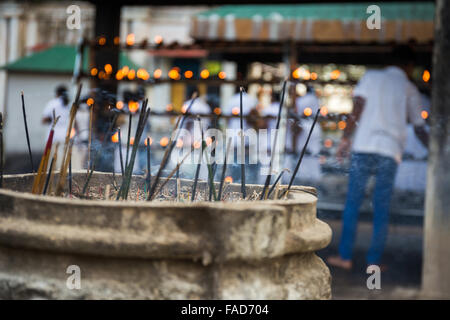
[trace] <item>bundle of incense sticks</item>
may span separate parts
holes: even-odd
[[[131,182],[132,175],[135,161],[140,141],[143,132],[146,124],[150,115],[150,108],[147,108],[148,100],[147,98],[143,104],[140,113],[132,150],[130,155],[130,159],[126,167],[125,171],[125,175],[122,180],[122,184],[120,188],[118,193],[117,198],[127,199]]]
[[[59,178],[56,189],[56,195],[58,196],[62,194],[66,180],[67,170],[69,163],[69,146],[71,138],[70,137],[75,120],[76,115],[79,108],[79,100],[82,88],[82,84],[80,83],[77,91],[76,96],[71,108],[70,112],[68,128],[66,134],[61,164]]]
[[[26,135],[27,144],[28,148],[30,161],[31,167],[32,172],[35,172],[31,149],[30,142],[29,134],[28,130],[26,113],[24,97],[24,93],[22,90],[21,92],[22,110],[23,114],[24,124]]]
[[[195,91],[192,97],[191,102],[186,110],[185,114],[179,117],[178,118],[173,131],[175,133],[175,137],[171,136],[168,147],[164,155],[160,165],[159,169],[152,185],[149,192],[147,199],[149,201],[153,199],[156,191],[156,187],[167,164],[171,154],[176,144],[179,135],[180,129],[182,129],[186,118],[189,113],[191,108],[197,97],[197,93]]]
[[[320,114],[320,108],[319,108],[315,116],[313,123],[311,127],[306,141],[303,147],[302,151],[295,168],[292,175],[288,186],[281,195],[280,199],[287,195],[292,185],[298,171],[309,142],[310,138]]]
[[[36,176],[35,176],[32,188],[32,194],[41,194],[43,190],[45,178],[46,173],[52,147],[55,126],[60,117],[55,117],[55,112],[53,109],[53,121],[52,126],[50,131],[44,151],[44,153],[41,159],[39,168]]]
[[[269,167],[269,171],[260,197],[260,200],[267,199],[268,193],[268,187],[270,183],[272,175],[272,168],[276,153],[277,153],[277,147],[278,133],[280,124],[282,109],[284,104],[284,100],[286,88],[287,81],[286,79],[283,83],[282,92],[279,109],[278,111],[275,134],[273,142],[273,148],[271,148],[271,153],[272,151],[271,158]]]

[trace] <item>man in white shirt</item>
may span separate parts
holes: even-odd
[[[373,198],[374,217],[372,242],[366,258],[367,265],[380,265],[388,230],[389,214],[389,207],[398,163],[400,163],[406,140],[408,121],[414,125],[416,135],[426,146],[428,142],[428,136],[424,128],[424,121],[420,115],[420,94],[414,85],[409,81],[408,76],[413,72],[413,52],[408,46],[397,46],[393,52],[393,58],[396,65],[375,71],[368,71],[360,80],[354,90],[353,95],[354,108],[347,122],[346,128],[337,152],[338,160],[347,154],[352,144],[350,138],[356,128],[356,132],[353,141],[346,205],[343,214],[343,224],[338,256],[328,258],[329,264],[346,269],[352,269],[352,254],[356,231],[359,209],[364,197],[366,184],[370,176],[374,175],[376,180]]]

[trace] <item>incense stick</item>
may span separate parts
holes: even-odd
[[[147,180],[146,189],[147,191],[150,186],[151,180],[151,153],[150,146],[151,148],[150,141],[150,137],[147,137],[146,152],[147,150]]]
[[[53,168],[50,170],[49,168],[49,180],[47,184],[48,186],[48,194],[50,194],[52,188],[54,176],[56,171],[54,167],[56,166],[58,155],[59,142],[57,142],[55,148],[52,160],[53,164]],[[46,194],[45,192],[44,194]]]
[[[122,151],[121,134],[121,130],[119,126],[118,131],[118,136],[119,150],[119,154],[121,170],[122,180],[124,176],[124,168],[123,155]]]
[[[306,141],[303,147],[301,154],[294,170],[288,186],[286,190],[281,194],[280,199],[288,193],[292,185],[298,171],[304,155],[308,144],[312,133],[319,116],[320,112],[320,108],[319,108],[316,114],[312,125],[310,130]]]
[[[67,158],[71,132],[75,121],[76,114],[78,110],[79,106],[79,100],[81,92],[82,87],[82,83],[80,83],[77,91],[76,96],[71,108],[68,126],[66,133],[65,141],[64,146],[61,163],[59,180],[57,184],[56,195],[60,195],[63,191],[65,182],[66,171],[65,173],[64,169],[67,170],[68,164]]]
[[[224,161],[223,165],[221,178],[219,187],[218,200],[220,201],[222,198],[222,194],[225,177],[227,166],[227,159],[229,152],[229,151],[231,144],[232,138],[230,137],[229,136],[226,147],[226,152],[224,157]]]
[[[191,152],[187,153],[183,158],[177,165],[170,173],[168,177],[166,179],[161,185],[158,190],[158,192],[153,193],[155,194],[159,194],[157,193],[161,192],[164,187],[170,180],[175,173],[180,167],[188,156],[192,153],[192,149]]]
[[[71,197],[72,193],[72,161],[71,157],[72,153],[70,150],[69,170],[69,194]]]
[[[245,140],[243,128],[243,87],[240,87],[240,123],[241,149],[241,191],[243,199],[247,198],[246,197],[245,175]]]
[[[184,115],[178,118],[175,126],[173,131],[175,134],[174,140],[172,137],[173,133],[169,142],[169,146],[164,155],[162,160],[158,171],[154,181],[149,192],[147,200],[151,200],[154,196],[156,189],[156,187],[162,174],[162,172],[167,164],[168,160],[170,157],[172,151],[176,144],[180,132],[181,131],[177,129],[182,129],[185,120],[187,115],[188,115],[191,108],[197,97],[197,93],[194,92],[190,103]]]
[[[100,148],[96,153],[88,175],[84,185],[83,188],[82,193],[84,196],[87,190],[88,186],[88,185],[92,176],[93,172],[105,146],[106,146],[108,136],[110,136],[113,127],[117,119],[118,115],[119,114],[115,113],[108,129],[105,135]]]
[[[130,110],[128,126],[127,144],[126,154],[125,163],[125,167],[128,166],[129,162],[129,154],[130,142],[131,136],[132,118],[132,114]]]
[[[24,93],[22,90],[21,92],[22,110],[23,114],[24,124],[26,135],[28,149],[31,167],[33,174],[35,171],[34,165],[33,161],[29,135],[27,121],[25,105],[24,98]]]
[[[131,181],[134,164],[141,137],[149,116],[150,114],[150,108],[147,108],[148,100],[147,98],[143,104],[140,113],[134,141],[133,146],[130,157],[130,160],[125,170],[125,176],[122,180],[122,184],[116,199],[117,201],[121,197],[123,199],[127,199],[128,194]]]
[[[91,163],[91,157],[92,139],[93,120],[93,111],[94,105],[93,103],[90,109],[89,124],[89,128],[88,147],[88,157],[87,168],[87,172],[88,174],[90,169]]]
[[[282,110],[284,103],[285,93],[287,81],[286,79],[283,83],[282,92],[277,118],[276,126],[275,131],[275,135],[273,143],[273,148],[271,148],[271,158],[269,166],[269,170],[260,198],[260,200],[267,199],[267,190],[271,180],[272,174],[272,168],[274,159],[277,152],[276,146],[277,147],[278,134],[281,116]]]
[[[270,197],[271,194],[278,184],[278,183],[282,177],[285,171],[290,171],[286,168],[282,170],[279,174],[272,186],[269,190],[268,195],[267,193],[267,198],[271,198]],[[276,198],[276,197],[277,196],[273,197]]]

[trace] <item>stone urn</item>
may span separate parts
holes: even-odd
[[[0,194],[0,299],[331,299],[331,277],[328,267],[314,252],[327,246],[331,239],[331,229],[327,224],[317,219],[315,188],[294,186],[285,200],[245,201],[182,201],[173,199],[149,201],[88,199],[35,195],[30,192],[34,174],[5,176]],[[91,191],[111,185],[114,179],[120,180],[120,176],[95,172],[90,183]],[[74,189],[82,185],[86,176],[86,172],[76,172],[73,176]],[[143,190],[146,182],[143,177],[135,176],[131,190]],[[240,185],[228,184],[224,191],[225,196],[239,193]],[[181,193],[192,188],[192,180],[181,180]],[[247,194],[261,192],[263,186],[247,185]],[[169,180],[165,187],[168,192],[177,185],[176,180]],[[208,190],[207,182],[199,182],[198,188]]]

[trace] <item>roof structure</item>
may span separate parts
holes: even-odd
[[[368,3],[310,4],[286,5],[227,5],[200,13],[194,17],[191,34],[195,39],[206,40],[251,41],[270,41],[291,40],[299,42],[359,42],[366,43],[375,41],[380,42],[395,42],[399,43],[413,40],[422,44],[432,40],[434,33],[433,24],[435,5],[431,2],[391,3]],[[366,26],[366,22],[371,13],[366,10],[371,5],[379,5],[381,16],[381,29],[370,29]]]
[[[76,56],[76,46],[60,45],[56,45],[50,48],[30,55],[19,59],[13,62],[3,66],[1,68],[11,72],[49,73],[64,74],[72,74],[74,68]],[[121,53],[119,59],[119,67],[127,66],[131,69],[136,69],[141,68],[129,59],[126,54]],[[83,59],[83,72],[88,72],[88,59]],[[88,49],[86,47],[85,56],[87,58]]]

